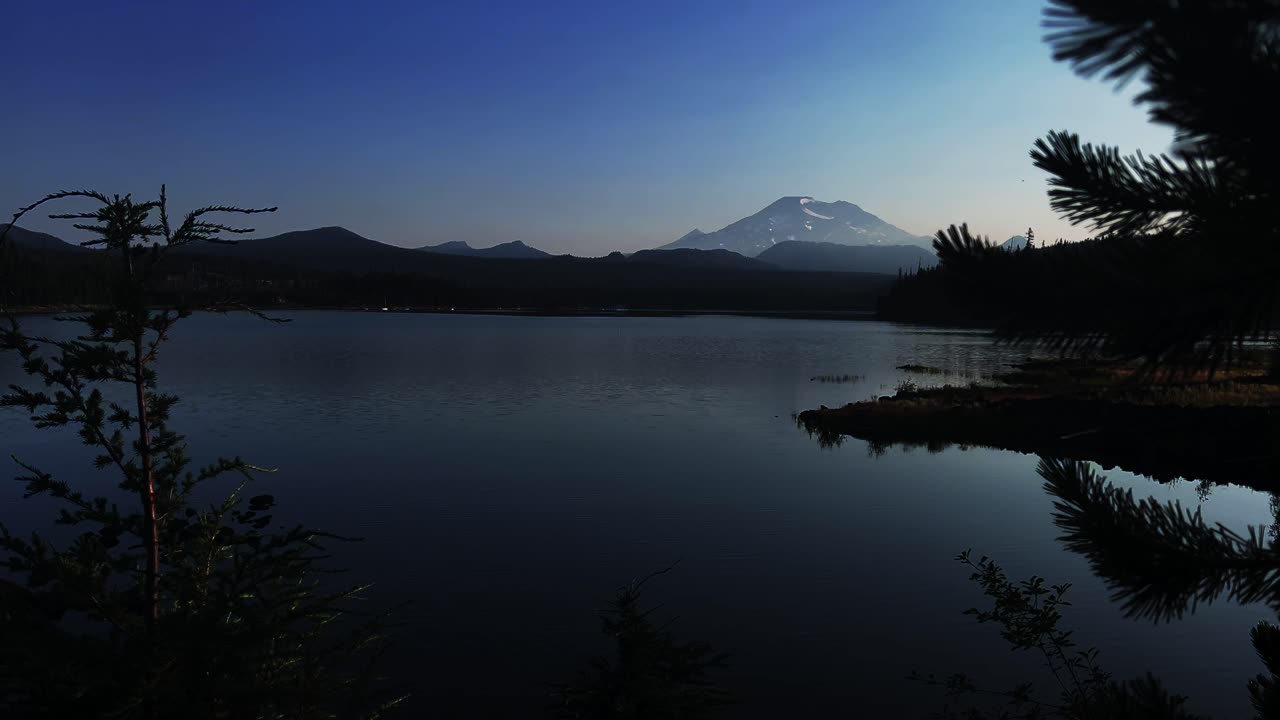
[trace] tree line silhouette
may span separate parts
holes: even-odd
[[[1105,0],[1054,1],[1046,12],[1047,39],[1057,60],[1067,62],[1079,74],[1121,84],[1136,79],[1144,86],[1135,101],[1147,107],[1152,121],[1173,127],[1176,141],[1169,153],[1124,155],[1118,148],[1084,142],[1074,133],[1058,130],[1035,142],[1030,154],[1033,164],[1048,174],[1050,205],[1068,220],[1093,228],[1094,239],[1006,254],[962,225],[939,231],[934,242],[940,267],[903,278],[880,304],[882,314],[889,319],[989,324],[1010,340],[1038,343],[1073,354],[1102,354],[1157,363],[1218,367],[1237,358],[1243,343],[1266,338],[1277,313],[1277,274],[1280,269],[1280,139],[1271,114],[1254,103],[1280,86],[1276,31],[1280,5],[1276,1],[1112,2]]]

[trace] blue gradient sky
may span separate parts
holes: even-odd
[[[1085,236],[1049,211],[1044,177],[1026,159],[1031,143],[1050,129],[1064,128],[1131,150],[1163,151],[1172,137],[1120,94],[1052,62],[1039,25],[1042,3],[1021,0],[924,0],[817,2],[530,2],[526,1],[105,3],[68,0],[57,3],[22,2],[6,10],[0,58],[7,109],[0,116],[0,204],[12,209],[49,191],[69,187],[152,194],[164,181],[179,208],[210,202],[280,205],[281,212],[256,223],[262,233],[338,224],[384,242],[413,246],[455,239],[483,246],[516,238],[554,252],[594,254],[656,246],[693,229],[715,230],[787,194],[850,201],[909,231],[923,235],[960,220],[1000,240],[1033,225],[1041,238]],[[60,226],[40,219],[26,224],[49,231]]]

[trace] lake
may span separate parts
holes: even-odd
[[[1011,654],[993,628],[961,614],[982,598],[954,556],[967,547],[997,559],[1014,579],[1036,574],[1073,585],[1066,622],[1082,645],[1098,645],[1103,666],[1122,678],[1150,669],[1199,710],[1221,717],[1243,716],[1248,708],[1245,680],[1261,670],[1247,633],[1268,611],[1220,602],[1171,625],[1127,620],[1082,558],[1061,548],[1034,456],[983,449],[873,453],[858,439],[827,449],[796,427],[792,412],[888,394],[904,379],[925,385],[979,376],[1026,355],[1022,350],[996,347],[984,333],[907,327],[867,321],[820,321],[725,317],[519,317],[376,313],[290,312],[290,324],[269,324],[244,316],[199,315],[181,324],[159,365],[163,388],[182,396],[172,425],[187,434],[197,459],[233,454],[279,470],[258,483],[278,499],[278,514],[366,540],[338,550],[353,580],[374,580],[373,605],[408,602],[388,669],[414,684],[413,715],[529,718],[545,705],[550,683],[570,679],[591,655],[612,650],[599,631],[598,612],[618,585],[677,563],[646,594],[682,638],[705,640],[733,655],[725,681],[740,697],[728,717],[778,717],[834,710],[923,716],[946,702],[940,691],[906,681],[909,672],[968,672],[1002,687],[1027,678],[1048,690],[1052,681],[1031,654]],[[1272,523],[1266,494],[1222,485],[1202,499],[1194,482],[1161,484],[1113,470],[1106,475],[1140,494],[1202,507],[1207,519],[1237,528]],[[94,474],[70,432],[32,430],[19,411],[0,411],[1,450],[78,480]],[[16,484],[0,495],[0,518],[14,529],[27,529],[47,519],[47,504],[23,500]],[[949,375],[918,375],[894,369],[908,363],[942,367]],[[0,383],[20,377],[11,358],[0,362]],[[820,375],[860,375],[856,382],[820,383]],[[53,321],[32,316],[28,329],[43,330]]]

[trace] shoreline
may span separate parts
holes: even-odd
[[[1170,383],[1146,386],[1128,383],[1116,369],[1092,374],[1080,364],[1067,372],[1045,369],[1054,363],[1034,363],[1006,376],[1007,386],[981,385],[917,389],[834,408],[824,406],[797,414],[796,423],[825,446],[838,445],[849,437],[867,441],[875,451],[895,446],[928,448],[931,452],[953,446],[976,446],[1098,463],[1162,481],[1181,479],[1238,484],[1266,491],[1280,490],[1280,457],[1274,441],[1280,437],[1280,382],[1255,370],[1219,381]]]

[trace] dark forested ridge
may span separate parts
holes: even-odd
[[[856,246],[825,242],[785,241],[776,244],[758,255],[757,259],[787,270],[806,271],[852,271],[896,274],[934,266],[937,261],[935,255],[929,250],[913,245],[868,245]]]
[[[528,259],[551,257],[551,254],[529,246],[518,240],[485,248],[473,248],[465,242],[459,241],[446,242],[441,244],[424,246],[416,249],[421,251],[441,254],[460,255],[478,257]]]
[[[1112,327],[1140,328],[1139,318],[1152,318],[1150,333],[1160,332],[1155,320],[1178,316],[1207,326],[1227,306],[1236,306],[1253,283],[1237,287],[1232,278],[1251,279],[1252,270],[1241,266],[1233,271],[1231,255],[1213,241],[1159,236],[1107,236],[1011,251],[968,233],[968,227],[938,233],[936,245],[942,264],[903,276],[879,302],[881,318],[903,322],[972,325],[997,328],[1013,337],[1042,335],[1047,329],[1076,336],[1112,332]],[[1263,304],[1257,314],[1265,318],[1277,316],[1274,295],[1251,300]]]
[[[230,244],[201,244],[168,252],[157,267],[161,276],[154,289],[167,302],[179,301],[195,305],[216,303],[232,297],[259,306],[385,307],[552,310],[646,309],[661,310],[870,310],[892,282],[893,276],[869,273],[781,271],[768,264],[728,253],[649,251],[628,257],[582,258],[567,256],[530,259],[453,255],[389,246],[334,226]],[[9,307],[43,307],[100,303],[107,295],[100,252],[67,244],[27,243],[30,234],[17,228],[4,247],[4,260],[13,270],[1,301]]]
[[[764,260],[746,257],[731,251],[720,249],[703,250],[686,248],[661,250],[640,250],[626,258],[627,262],[680,267],[731,270],[778,270],[779,266]],[[837,268],[824,268],[823,271],[833,271]]]
[[[1101,349],[1121,357],[1146,358],[1199,352],[1206,342],[1217,353],[1227,353],[1236,341],[1264,337],[1280,315],[1274,284],[1267,280],[1270,248],[1252,243],[1223,243],[1214,238],[1187,234],[1107,235],[1082,241],[1008,250],[955,226],[938,234],[935,245],[941,264],[900,277],[878,304],[879,316],[894,321],[993,327],[1007,338],[1041,340],[1062,348]]]

